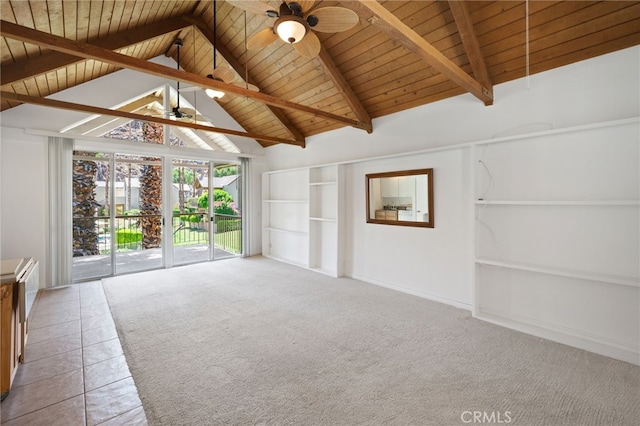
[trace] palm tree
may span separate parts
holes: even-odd
[[[162,229],[161,224],[162,184],[162,168],[160,165],[144,164],[140,178],[140,205],[141,223],[143,236],[142,243],[143,249],[157,248],[161,246]],[[145,140],[152,143],[162,144],[164,139],[163,132],[163,125],[146,122],[143,125],[143,135]],[[157,161],[157,159],[152,157],[148,157],[144,160]]]
[[[73,256],[80,256],[95,255],[99,254],[98,243],[98,232],[96,225],[95,210],[100,207],[95,198],[95,192],[96,186],[95,179],[98,168],[95,161],[79,160],[73,160],[72,188],[73,194],[72,208],[73,218]],[[82,156],[91,156],[91,153],[81,152],[75,154]]]

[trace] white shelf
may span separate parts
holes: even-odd
[[[304,199],[290,199],[286,200],[274,199],[265,199],[264,202],[271,203],[308,203],[308,200]]]
[[[308,268],[332,276],[342,276],[341,234],[343,211],[342,204],[344,197],[344,173],[342,165],[333,164],[286,171],[276,171],[263,174],[263,255]]]
[[[526,271],[573,278],[616,284],[634,287],[640,287],[640,279],[632,277],[573,270],[514,262],[506,262],[490,259],[483,259],[479,258],[474,261],[478,264],[493,267],[498,267]]]
[[[263,229],[266,229],[264,230],[275,232],[285,233],[295,235],[303,236],[307,236],[308,232],[283,229],[277,228],[268,227]]]
[[[335,185],[338,183],[335,181],[327,181],[325,182],[313,182],[309,183],[310,186],[314,186],[329,185]]]
[[[328,222],[332,222],[334,223],[338,221],[334,218],[329,218],[315,217],[310,217],[309,220],[313,221]]]
[[[475,205],[528,205],[551,206],[640,206],[640,200],[603,200],[599,201],[597,200],[591,201],[585,200],[551,201],[543,201],[507,200],[476,200]]]

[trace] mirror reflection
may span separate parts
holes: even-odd
[[[420,169],[372,174],[366,174],[367,194],[367,223],[374,223],[405,226],[427,227],[434,228],[433,213],[433,169]]]

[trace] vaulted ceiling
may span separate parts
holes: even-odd
[[[223,89],[234,97],[220,105],[246,130],[246,135],[266,146],[281,142],[304,146],[306,137],[348,125],[368,132],[375,131],[371,119],[468,92],[476,98],[479,109],[501,101],[493,97],[493,85],[640,44],[640,1],[300,1],[313,11],[321,7],[338,6],[354,10],[360,19],[352,29],[336,33],[315,32],[321,44],[320,54],[311,58],[302,56],[290,45],[279,40],[257,50],[246,50],[246,40],[274,23],[274,17],[246,12],[231,1],[216,1],[216,29],[214,38],[214,2],[210,0],[140,1],[1,0],[1,110],[25,103],[86,111],[97,114],[114,113],[92,107],[90,95],[82,105],[49,100],[47,96],[125,68],[167,78],[168,83]],[[205,78],[213,69],[215,42],[217,66],[232,67],[234,83],[248,81],[261,91]],[[183,40],[179,58],[183,71],[147,62],[162,54],[177,59],[176,39]],[[276,11],[280,0],[265,1]],[[185,119],[183,126],[200,126]]]

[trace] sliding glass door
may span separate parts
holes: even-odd
[[[74,282],[157,268],[164,266],[162,247],[163,242],[162,191],[162,158],[75,151],[73,158],[72,192],[73,196],[73,245],[72,278]]]
[[[113,264],[111,232],[113,225],[109,209],[108,192],[107,184],[112,168],[112,157],[108,154],[75,151],[73,155],[72,188],[72,270],[73,281],[79,281],[113,274]]]
[[[243,174],[239,164],[218,164],[212,165],[212,189],[213,195],[211,204],[213,217],[214,246],[213,257],[217,259],[239,256],[243,251],[242,245],[243,237],[242,217],[244,209],[242,202]]]
[[[162,159],[158,157],[145,157],[117,154],[115,164],[115,172],[113,190],[114,197],[111,207],[112,218],[114,222],[112,237],[115,242],[115,267],[114,274],[122,274],[164,267],[162,247],[163,236],[162,195]]]
[[[160,157],[75,151],[73,157],[73,243],[72,280],[76,282],[164,267],[238,256],[242,254],[242,176],[239,164],[222,164],[206,160],[174,158],[164,159]],[[163,172],[163,163],[172,170],[168,177]]]
[[[242,254],[242,222],[240,200],[241,192],[240,185],[242,181],[238,165],[225,165],[212,162],[184,159],[172,159],[172,173],[173,185],[171,189],[172,209],[172,228],[173,264],[178,265],[236,256]]]
[[[211,227],[211,219],[208,203],[209,185],[208,187],[210,163],[202,161],[183,159],[172,159],[172,174],[173,184],[171,190],[172,204],[173,264],[178,265],[206,261],[211,259],[212,236],[210,231]]]

